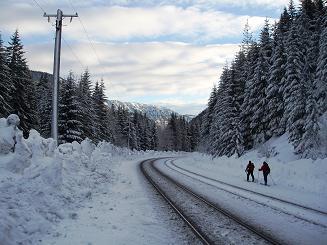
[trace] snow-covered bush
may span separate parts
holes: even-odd
[[[24,138],[23,137],[23,133],[19,130],[16,134],[16,141],[14,153],[13,157],[7,164],[6,168],[11,171],[17,173],[23,173],[24,169],[30,166],[31,164],[32,153],[31,151],[25,142]]]
[[[9,152],[13,152],[15,144],[15,141],[16,133],[20,130],[16,127],[18,126],[20,121],[18,116],[14,114],[12,114],[7,117],[7,119],[1,118],[0,121],[0,154],[8,154]]]

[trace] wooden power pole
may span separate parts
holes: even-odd
[[[47,17],[49,22],[50,22],[50,18],[52,17],[56,18],[56,33],[54,53],[54,57],[53,78],[53,83],[52,88],[53,86],[52,103],[52,115],[51,130],[51,134],[52,138],[56,141],[56,144],[58,144],[58,94],[59,90],[60,68],[60,62],[61,44],[62,22],[63,18],[68,17],[69,17],[71,22],[73,17],[78,17],[77,13],[70,15],[63,14],[63,12],[59,9],[58,9],[56,14],[48,14],[44,13],[44,17]]]

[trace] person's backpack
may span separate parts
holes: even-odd
[[[270,172],[270,168],[268,164],[267,165],[267,174],[271,173]]]

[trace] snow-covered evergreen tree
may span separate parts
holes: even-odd
[[[283,97],[285,105],[285,111],[282,119],[286,122],[286,128],[289,134],[289,139],[292,144],[296,147],[298,146],[301,140],[304,130],[305,107],[305,103],[306,97],[303,77],[304,57],[301,47],[299,47],[300,40],[300,36],[296,24],[293,24],[289,33],[288,38],[287,55],[286,74],[286,78],[285,85],[283,89]]]
[[[267,123],[266,134],[268,139],[273,136],[278,136],[282,135],[285,131],[285,124],[283,124],[281,120],[283,116],[284,112],[284,103],[282,91],[281,87],[282,88],[285,82],[286,64],[287,59],[285,49],[283,36],[287,34],[289,26],[289,16],[285,8],[283,15],[281,15],[281,19],[274,31],[273,40],[273,51],[271,59],[271,65],[269,73],[268,85],[266,89],[267,111],[265,120]]]
[[[321,115],[326,111],[327,111],[327,79],[327,10],[325,10],[322,21],[322,28],[319,41],[319,49],[317,61],[317,67],[315,79],[314,83],[315,89],[315,97],[317,101],[318,111],[319,115]]]
[[[23,46],[17,29],[12,36],[7,48],[8,56],[8,66],[10,69],[10,76],[12,80],[13,84],[13,88],[11,91],[11,102],[12,112],[18,115],[20,119],[20,125],[22,128],[25,136],[27,136],[30,129],[36,127],[37,121],[36,117],[35,92],[35,85],[31,79],[30,74],[24,54]]]
[[[252,131],[250,126],[251,124],[253,113],[252,109],[254,105],[253,104],[252,96],[253,84],[252,80],[254,76],[258,58],[259,56],[259,47],[257,43],[253,42],[248,52],[246,59],[245,70],[246,80],[244,89],[243,102],[241,106],[240,122],[240,129],[242,137],[243,144],[244,150],[252,149],[254,142],[252,135]]]
[[[212,120],[213,115],[214,107],[216,103],[216,98],[217,90],[216,86],[214,86],[210,95],[207,108],[205,113],[201,127],[201,138],[204,139],[208,138],[209,137],[212,124]],[[209,145],[207,141],[202,141],[201,143],[205,149],[206,147],[207,151],[210,147],[210,143]]]
[[[208,139],[209,143],[209,152],[215,156],[219,156],[221,149],[224,149],[223,145],[222,147],[223,138],[222,136],[224,131],[224,127],[226,127],[223,123],[227,118],[227,114],[225,113],[226,107],[227,109],[226,103],[226,99],[225,101],[228,86],[229,70],[227,66],[225,66],[222,73],[217,91],[216,92],[216,102],[213,109],[213,113],[212,118],[213,118],[213,122],[212,126],[210,130],[210,138]]]
[[[151,132],[150,145],[150,149],[154,150],[158,150],[158,134],[157,127],[155,123],[153,123],[149,126],[151,126]]]
[[[82,135],[83,135],[82,126],[80,119],[81,110],[77,95],[77,86],[72,72],[70,72],[67,78],[63,83],[61,87],[60,94],[59,119],[59,143],[70,143],[74,141],[80,142],[83,140]]]
[[[250,100],[252,114],[250,126],[253,139],[255,144],[259,144],[263,143],[267,139],[266,130],[268,122],[267,113],[267,108],[266,89],[268,85],[270,62],[272,51],[272,43],[270,35],[270,27],[267,19],[260,35],[260,47],[259,54],[253,76],[249,83],[251,83]]]
[[[47,138],[51,136],[52,104],[52,93],[51,82],[49,77],[46,73],[42,73],[40,80],[37,82],[36,87],[37,110],[38,116],[38,130],[43,137]]]
[[[98,120],[97,115],[95,111],[95,106],[94,101],[92,98],[92,83],[90,79],[90,74],[87,68],[82,75],[79,82],[78,87],[78,98],[80,103],[80,107],[81,111],[80,118],[82,125],[83,129],[83,133],[82,138],[88,138],[94,140],[96,140],[96,129],[100,126],[97,124]]]
[[[10,72],[9,68],[7,64],[7,53],[5,48],[3,45],[3,41],[0,34],[0,106],[0,118],[4,117],[5,118],[11,113],[12,109],[11,104],[12,100],[11,95],[11,91],[13,90],[13,86],[12,81],[10,76]]]
[[[94,138],[96,138],[96,141],[102,141],[102,140],[110,142],[113,138],[113,134],[109,126],[110,124],[108,114],[108,109],[106,104],[105,103],[106,99],[104,82],[102,80],[101,83],[96,82],[96,83],[92,96],[94,103],[95,108],[94,108],[96,115],[97,122],[94,124],[98,127],[96,129]]]
[[[313,92],[313,88],[308,88],[307,95],[308,93],[308,98],[307,98],[305,110],[306,116],[304,123],[304,132],[301,140],[299,144],[296,149],[296,153],[301,154],[303,157],[316,159],[318,156],[318,152],[320,145],[320,140],[318,132],[319,132],[318,115],[316,100],[315,100]]]

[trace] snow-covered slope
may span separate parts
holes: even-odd
[[[155,156],[162,156],[170,153],[160,153],[152,151],[143,152],[133,151],[126,148],[120,148],[106,142],[101,142],[97,146],[87,139],[79,143],[75,142],[63,144],[58,147],[55,146],[53,139],[43,139],[36,130],[31,130],[28,139],[24,139],[21,132],[17,127],[20,121],[17,115],[11,115],[7,118],[0,118],[0,245],[33,244],[53,244],[42,240],[45,235],[49,235],[60,244],[91,244],[87,242],[60,242],[61,236],[58,232],[54,233],[54,227],[60,223],[83,222],[77,211],[86,207],[88,212],[92,207],[91,201],[99,197],[107,203],[100,203],[108,209],[106,213],[113,212],[113,186],[120,183],[127,188],[120,194],[121,190],[115,189],[118,193],[115,197],[126,203],[126,196],[127,190],[135,196],[130,187],[133,186],[130,180],[117,170],[123,161],[129,161],[125,169],[131,169],[131,164],[137,169],[137,161],[144,158],[151,158]],[[136,216],[129,228],[134,230],[139,229],[131,236],[125,236],[120,240],[133,239],[138,239],[137,244],[161,244],[153,242],[164,238],[154,238],[149,242],[145,236],[138,235],[145,229],[150,233],[155,233],[162,225],[154,216],[144,219],[144,214],[139,220]],[[112,230],[112,237],[114,241],[121,233],[117,232],[116,224],[109,225],[112,220],[105,220],[104,228],[90,222],[96,221],[93,215],[85,224],[103,231]],[[136,213],[129,206],[126,210],[117,213],[116,218],[120,224],[121,214],[128,215],[128,219],[124,218],[127,222],[131,220],[130,213],[125,211],[132,212],[131,217]],[[148,215],[150,204],[146,210],[143,205],[150,203],[146,200],[142,200],[143,210],[137,211],[139,216],[144,211]],[[101,242],[95,237],[96,242],[92,244],[107,244],[107,241]],[[153,222],[160,223],[153,228],[147,224],[153,224]],[[89,240],[91,237],[90,233],[84,233]],[[115,244],[127,244],[119,241]],[[140,203],[140,196],[135,197]],[[142,227],[142,219],[145,223]],[[78,236],[82,237],[81,231]],[[131,205],[136,205],[133,201]],[[95,206],[94,210],[99,210]]]
[[[142,113],[146,114],[149,118],[160,124],[166,124],[168,121],[172,113],[179,115],[179,114],[172,110],[161,106],[157,106],[153,105],[138,103],[127,102],[123,102],[116,100],[108,100],[107,102],[109,107],[114,106],[115,108],[122,107],[126,109],[130,112],[134,112],[135,110]],[[193,117],[192,115],[182,115],[184,116],[186,120],[190,121]]]

